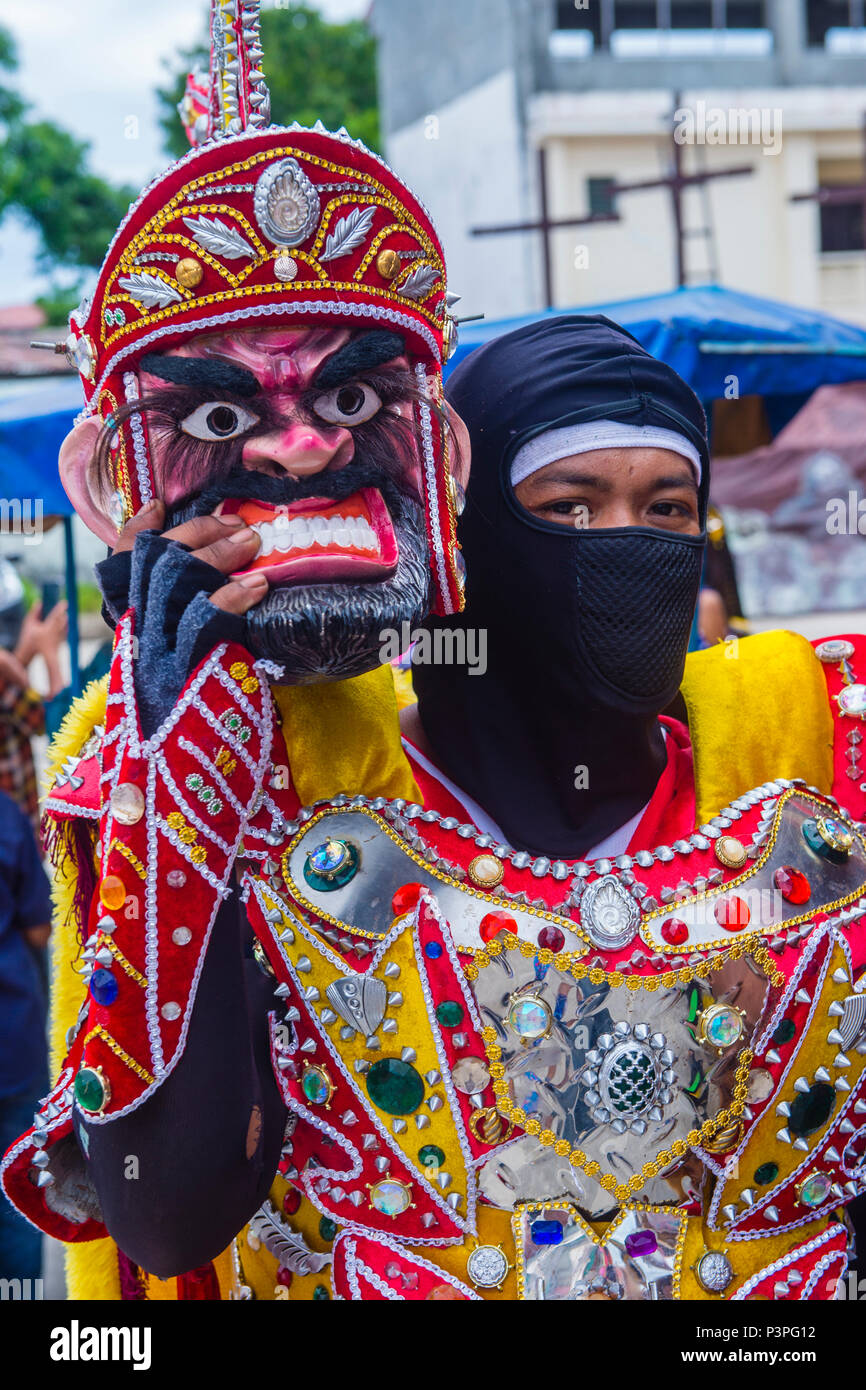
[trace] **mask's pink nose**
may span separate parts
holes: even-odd
[[[243,449],[243,464],[252,470],[278,475],[282,473],[299,478],[344,467],[354,456],[354,444],[350,431],[336,427],[318,427],[314,425],[293,423],[283,428],[250,439]]]

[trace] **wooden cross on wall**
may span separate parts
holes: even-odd
[[[751,175],[754,171],[753,165],[738,165],[716,170],[705,170],[685,173],[683,167],[683,146],[677,142],[672,128],[671,134],[672,166],[670,174],[633,183],[613,183],[610,187],[611,197],[662,188],[670,189],[675,235],[676,263],[676,283],[679,288],[687,283],[685,245],[688,235],[683,216],[683,193],[688,189],[702,186],[718,179]],[[546,152],[542,147],[538,152],[540,215],[539,220],[521,223],[471,228],[471,236],[481,236],[520,232],[542,232],[545,300],[545,308],[554,308],[551,233],[559,229],[622,221],[617,213],[558,219],[550,219],[549,211]],[[681,107],[680,96],[675,94],[675,111]]]
[[[792,195],[790,201],[797,203],[811,201],[823,206],[849,206],[860,204],[864,213],[864,246],[866,246],[866,180],[862,183],[847,185],[839,184],[821,185],[812,192]],[[864,152],[864,171],[866,171],[866,113],[864,113],[863,122]]]

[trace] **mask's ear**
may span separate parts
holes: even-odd
[[[108,514],[107,501],[103,500],[99,486],[95,460],[96,445],[102,426],[100,420],[89,418],[77,424],[63,442],[59,456],[59,469],[61,481],[77,513],[91,531],[112,548],[117,543],[118,529]]]
[[[451,452],[451,470],[455,480],[465,491],[468,485],[471,460],[471,448],[469,432],[464,422],[450,404],[446,400],[445,407],[450,422],[453,439],[453,446]]]

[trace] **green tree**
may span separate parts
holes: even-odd
[[[77,303],[83,270],[100,266],[106,248],[134,193],[130,188],[117,189],[89,169],[89,146],[50,121],[31,121],[26,104],[0,80],[0,219],[10,210],[21,212],[38,231],[40,240],[39,267],[49,278],[49,289],[42,306],[55,322]],[[10,33],[0,28],[0,69],[12,75],[18,65]]]
[[[363,22],[329,23],[309,4],[299,3],[290,8],[264,11],[261,16],[263,67],[271,96],[271,119],[278,124],[300,123],[311,126],[318,118],[331,130],[345,126],[353,137],[362,139],[371,149],[377,149],[380,136],[376,80],[375,41]],[[176,157],[189,148],[176,108],[184,92],[188,72],[207,70],[208,51],[203,47],[181,54],[181,64],[158,94],[162,110],[160,116],[167,150]]]

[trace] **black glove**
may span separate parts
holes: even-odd
[[[223,611],[209,602],[209,597],[228,582],[226,574],[194,557],[188,547],[151,530],[138,533],[133,549],[115,555],[96,565],[96,576],[109,614],[116,623],[130,607],[134,610],[139,655],[134,664],[134,679],[143,734],[149,738],[171,711],[192,671],[215,647],[224,642],[245,642],[245,617]]]

